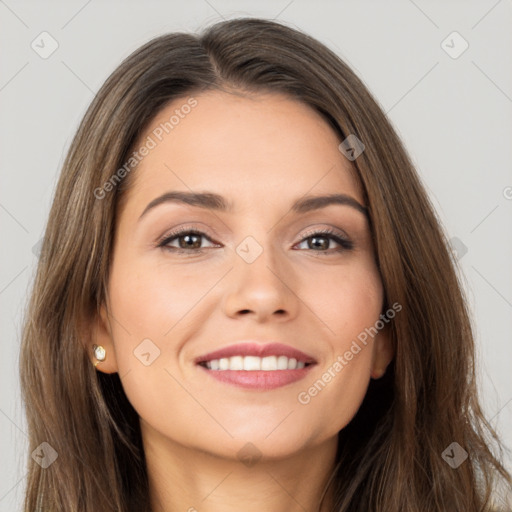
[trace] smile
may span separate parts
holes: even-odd
[[[246,340],[211,352],[195,359],[196,366],[210,377],[224,383],[248,389],[264,391],[281,387],[303,379],[318,362],[313,357],[292,346],[281,343]]]

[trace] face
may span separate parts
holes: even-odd
[[[93,340],[107,349],[107,358],[96,367],[99,371],[119,373],[127,396],[140,417],[144,437],[156,437],[191,448],[231,458],[249,441],[264,455],[285,456],[330,440],[354,417],[364,397],[371,377],[380,378],[393,355],[386,327],[361,343],[362,333],[377,323],[383,307],[383,286],[376,266],[368,220],[358,205],[364,206],[363,194],[350,163],[338,149],[341,140],[316,112],[299,102],[280,95],[242,96],[215,91],[195,96],[196,105],[184,109],[187,99],[175,101],[159,113],[136,147],[153,146],[141,160],[118,217],[109,285],[109,303],[102,309]],[[341,202],[325,204],[305,203],[308,198],[335,194],[342,196]],[[229,353],[208,355],[236,344],[242,344]],[[171,129],[161,129],[178,110]],[[191,193],[210,194],[205,197],[183,197]],[[169,193],[182,192],[181,200]]]

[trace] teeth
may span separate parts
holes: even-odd
[[[247,356],[243,357],[243,363],[241,368],[233,367],[233,361],[237,356],[229,358],[229,369],[241,369],[249,371],[261,370],[262,359],[256,356]],[[239,355],[238,357],[242,359]]]
[[[244,368],[244,358],[241,356],[233,356],[232,358],[228,359],[229,363],[229,367],[228,368],[232,370],[243,370]]]
[[[294,358],[289,358],[285,356],[269,356],[261,358],[256,356],[231,356],[233,357],[217,359],[206,362],[206,367],[211,370],[239,370],[254,371],[261,370],[265,371],[284,370],[291,370],[305,368],[305,363]]]

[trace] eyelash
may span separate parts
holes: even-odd
[[[310,251],[317,252],[321,255],[331,255],[334,253],[338,253],[352,250],[354,245],[353,242],[339,235],[339,233],[329,228],[322,230],[317,230],[306,234],[299,243],[303,242],[310,238],[321,236],[335,241],[340,247],[323,251],[316,251],[312,249],[306,249]],[[196,235],[205,237],[209,242],[215,243],[203,232],[195,229],[187,228],[181,228],[165,236],[157,245],[157,247],[162,248],[171,252],[179,254],[202,254],[204,251],[200,249],[183,249],[175,247],[169,247],[168,244],[172,241],[186,235]]]

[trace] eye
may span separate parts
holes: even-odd
[[[326,229],[324,230],[316,231],[307,235],[300,243],[299,245],[306,243],[307,245],[306,249],[325,254],[330,254],[333,252],[340,252],[353,249],[353,243],[342,235],[330,229]],[[330,248],[331,242],[335,242],[340,247],[334,248]]]
[[[201,239],[204,238],[211,242],[210,238],[204,233],[198,230],[185,228],[183,229],[177,230],[169,234],[162,240],[158,244],[158,246],[170,251],[180,253],[202,253]],[[216,247],[213,243],[211,247]],[[178,245],[172,245],[173,243]]]
[[[203,253],[202,238],[207,240],[212,244],[208,247],[220,247],[214,243],[204,232],[194,229],[186,228],[182,228],[167,235],[156,245],[174,253],[180,253],[199,254]],[[327,255],[353,249],[353,243],[336,231],[329,229],[314,231],[308,234],[298,245],[307,244],[307,247],[298,247],[300,248]],[[333,241],[339,247],[330,247]]]

